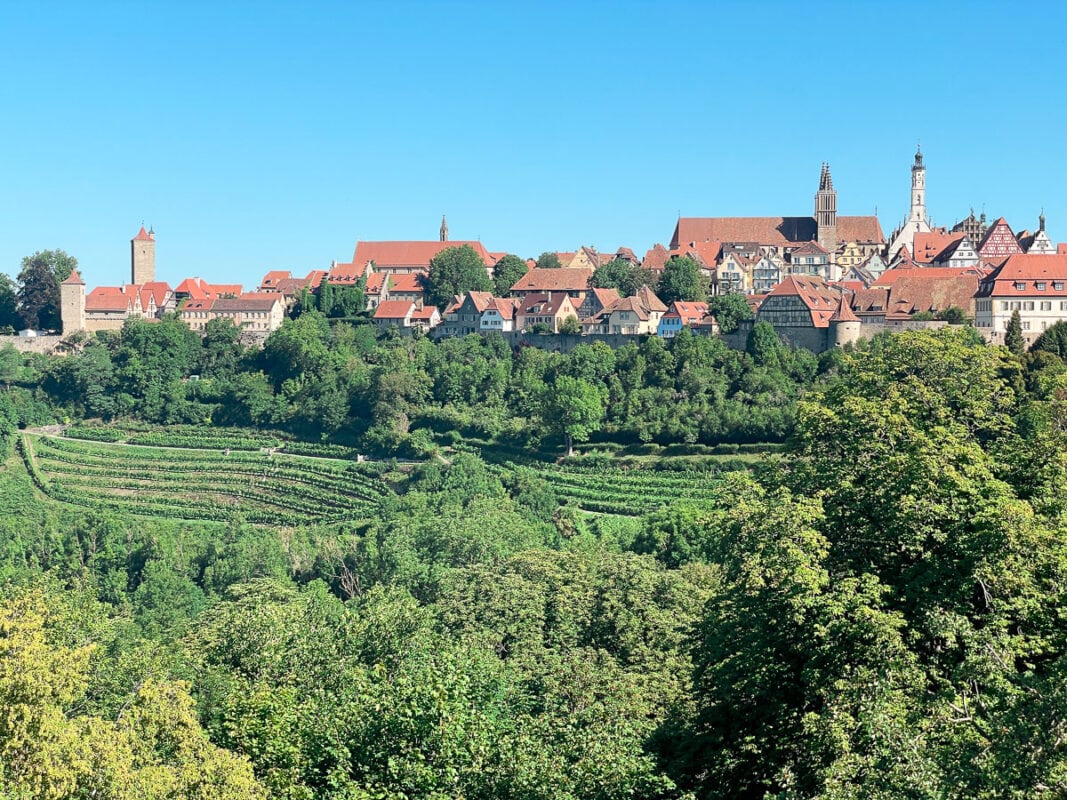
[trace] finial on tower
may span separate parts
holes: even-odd
[[[1046,221],[1044,213],[1044,209],[1042,207],[1039,217],[1039,231],[1045,231],[1045,225]]]
[[[448,242],[448,229],[446,217],[443,213],[442,220],[440,230],[440,242]]]

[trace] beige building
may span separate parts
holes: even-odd
[[[622,334],[631,335],[656,334],[663,316],[669,309],[647,286],[642,286],[634,296],[619,299],[596,315],[582,322],[583,332],[589,334]]]
[[[209,321],[219,318],[229,318],[235,326],[245,332],[259,334],[269,334],[281,326],[285,317],[285,303],[281,293],[244,293],[237,297],[215,297],[203,299],[189,299],[184,302],[180,311],[181,318],[193,330],[203,334]]]
[[[980,281],[975,298],[975,326],[988,341],[1003,345],[1004,336],[1013,313],[1019,311],[1023,337],[1028,347],[1049,327],[1057,322],[1067,321],[1067,255],[1017,254],[1011,256],[999,267]]]

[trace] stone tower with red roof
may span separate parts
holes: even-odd
[[[142,224],[138,233],[131,241],[131,283],[139,286],[155,281],[155,243],[154,230],[146,230]]]
[[[86,331],[85,294],[85,284],[75,267],[67,279],[60,284],[61,303],[60,304],[62,333],[66,336],[78,331]]]

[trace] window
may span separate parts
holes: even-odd
[[[1030,330],[1031,325],[1029,321],[1023,321],[1021,324],[1022,330]]]
[[[1025,301],[1023,304],[1023,310],[1031,311],[1034,310],[1034,301]]]
[[[1064,291],[1064,281],[1053,281],[1053,289],[1056,291]]]
[[[1051,301],[1041,301],[1040,306],[1040,310],[1045,311],[1050,311],[1052,306]]]
[[[1026,289],[1026,284],[1023,282],[1018,281],[1013,284],[1015,290],[1021,291]]]
[[[1043,281],[1037,281],[1036,284],[1036,289],[1039,291],[1044,291],[1047,287],[1047,283]]]

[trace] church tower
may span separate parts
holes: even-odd
[[[830,253],[832,263],[837,247],[837,216],[836,212],[837,200],[836,191],[833,187],[829,164],[824,162],[822,166],[818,191],[815,197],[815,218],[817,226],[817,236],[818,244]]]
[[[927,224],[927,219],[925,199],[925,170],[921,149],[917,149],[914,163],[911,170],[912,174],[911,208],[908,222]]]
[[[75,267],[67,279],[60,284],[60,304],[62,331],[63,335],[67,336],[75,332],[86,330],[85,299],[85,284]]]
[[[131,241],[131,284],[141,285],[155,281],[155,243],[154,230],[146,230],[142,224],[139,232]]]
[[[440,242],[448,242],[448,228],[445,215],[443,215],[440,230]]]

